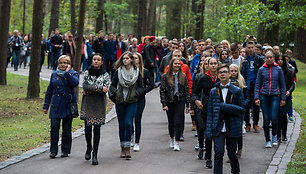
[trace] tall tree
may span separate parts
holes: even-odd
[[[306,51],[305,47],[306,43],[306,27],[304,26],[302,26],[298,28],[295,33],[294,48],[294,57],[305,63],[306,63]],[[306,2],[303,0],[299,0],[296,5],[302,7],[306,5]]]
[[[33,9],[33,19],[32,24],[33,22],[32,29],[33,34],[32,38],[32,42],[31,49],[32,47],[31,58],[28,86],[27,93],[27,98],[35,98],[39,97],[40,89],[39,81],[40,79],[40,65],[41,45],[41,39],[44,16],[43,11],[44,4],[44,0],[34,0]]]
[[[150,0],[150,4],[149,2],[150,6],[148,12],[148,21],[147,26],[148,26],[147,30],[149,31],[147,31],[149,35],[155,35],[156,18],[156,0]]]
[[[197,11],[196,17],[197,15],[196,20],[195,37],[196,40],[202,39],[204,26],[204,16],[205,4],[205,0],[198,0],[197,4],[197,8],[196,13]]]
[[[167,23],[166,28],[166,36],[170,39],[176,38],[180,38],[181,36],[181,16],[182,0],[170,0],[168,1],[167,2],[167,7],[166,15],[167,15],[166,19]]]
[[[74,36],[75,34],[75,0],[70,0],[70,6],[71,20],[71,32]]]
[[[78,37],[76,44],[75,64],[74,69],[76,71],[79,73],[80,73],[81,62],[81,58],[82,46],[83,41],[84,23],[85,19],[86,5],[86,0],[80,0],[80,4],[79,17],[77,31],[77,39]],[[76,94],[78,99],[78,86],[76,89]]]
[[[7,47],[9,24],[10,18],[11,0],[1,0],[0,3],[0,19],[1,23],[0,28],[0,37],[0,85],[6,85],[7,83],[6,78],[6,74],[7,56]]]
[[[265,41],[265,25],[264,23],[260,23],[258,26],[257,33],[257,38],[256,36],[258,43],[264,43]],[[261,0],[259,1],[265,5],[267,0]]]
[[[143,36],[145,33],[144,28],[146,20],[146,0],[138,0],[138,15],[137,32],[137,37],[140,42],[141,36]]]
[[[26,0],[23,0],[23,22],[22,33],[25,34],[25,22],[26,16],[25,18],[26,12]]]
[[[49,28],[48,36],[50,36],[52,30],[53,32],[57,27],[58,29],[59,15],[59,10],[60,4],[60,0],[52,0],[51,11],[50,23]]]
[[[97,10],[98,16],[96,19],[96,25],[95,32],[97,33],[101,30],[103,29],[103,16],[104,12],[103,14],[104,8],[104,0],[98,0],[97,6]]]
[[[265,42],[267,42],[271,45],[274,46],[279,44],[279,24],[277,23],[278,24],[273,24],[272,27],[265,30]],[[273,1],[271,0],[272,1],[267,1],[267,4],[269,9],[274,11],[277,15],[280,11],[280,5],[278,0]]]

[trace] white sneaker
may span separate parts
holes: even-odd
[[[242,126],[242,133],[245,134],[246,133],[245,126],[245,121],[243,121]]]
[[[174,139],[170,139],[170,148],[174,148],[175,142],[175,140]]]
[[[174,145],[174,149],[172,150],[176,151],[180,151],[179,143],[175,143]]]
[[[135,145],[134,140],[134,139],[135,138],[133,134],[131,137],[131,147],[133,147]]]
[[[140,151],[140,147],[138,143],[137,145],[135,142],[133,149],[134,152],[136,152]]]

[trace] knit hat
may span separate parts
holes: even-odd
[[[149,39],[150,43],[151,42],[155,40],[155,36],[150,36]]]
[[[150,37],[151,36],[147,36],[143,37],[142,43],[143,42],[144,43],[146,39],[149,39]]]

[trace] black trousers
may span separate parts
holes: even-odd
[[[231,173],[239,173],[240,171],[239,166],[239,162],[236,154],[237,144],[237,138],[232,138],[225,132],[219,132],[221,133],[217,136],[213,137],[214,141],[214,149],[215,153],[214,160],[214,174],[222,174],[223,170],[223,158],[225,150],[225,142],[228,156],[230,160],[231,168]]]
[[[246,126],[251,126],[250,121],[250,109],[252,110],[253,122],[253,126],[256,125],[258,125],[259,119],[259,110],[260,110],[259,106],[255,105],[254,94],[255,84],[251,84],[250,87],[249,96],[250,94],[250,102],[246,110],[245,117],[244,119],[246,123]]]
[[[278,117],[278,126],[277,135],[280,139],[281,135],[284,136],[286,136],[287,132],[287,127],[288,123],[287,112],[290,106],[290,96],[286,98],[286,104],[284,106],[280,107],[279,106]]]
[[[202,110],[198,110],[197,117],[197,125],[198,137],[199,147],[202,148],[204,147],[204,135],[206,127],[206,116],[207,112]],[[211,159],[212,153],[212,140],[208,139],[205,139],[205,149],[206,147],[205,155],[205,159]]]
[[[97,153],[98,151],[99,144],[100,140],[100,129],[101,125],[97,125],[91,126],[93,125],[87,125],[87,121],[85,119],[85,137],[87,145],[87,149],[92,150],[93,150],[94,153]],[[93,147],[92,144],[92,131],[93,130],[94,136],[93,143]]]
[[[50,130],[51,137],[51,141],[50,152],[58,153],[58,149],[59,134],[60,124],[62,120],[62,142],[61,149],[62,153],[65,153],[69,154],[71,153],[72,137],[71,129],[72,125],[72,118],[52,118],[51,121],[51,132]]]
[[[168,121],[168,127],[169,133],[171,138],[175,137],[175,141],[179,141],[182,134],[183,125],[182,127],[182,125],[184,121],[185,102],[186,101],[176,101],[172,103],[169,103],[168,106],[168,111],[165,113],[167,113]]]

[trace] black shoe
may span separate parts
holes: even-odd
[[[49,157],[53,159],[54,158],[56,157],[57,153],[53,152],[51,152],[49,156]]]
[[[282,141],[287,141],[287,137],[285,136],[283,136],[282,139]]]
[[[277,137],[278,142],[281,143],[282,139],[281,141],[281,137]]]
[[[98,165],[97,154],[98,153],[93,152],[92,155],[92,165]]]
[[[67,157],[68,157],[68,153],[66,153],[62,152],[61,156],[62,158]]]
[[[206,168],[207,168],[211,169],[212,167],[212,160],[207,160],[206,163]]]
[[[85,160],[90,160],[91,158],[91,152],[92,150],[87,148],[85,155]]]
[[[201,148],[199,149],[198,158],[201,160],[203,160],[203,154],[204,150]]]

